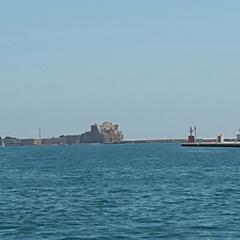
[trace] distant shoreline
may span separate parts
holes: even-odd
[[[181,144],[183,143],[187,143],[187,139],[183,138],[168,138],[164,139],[156,139],[138,140],[125,140],[121,143],[126,144],[133,144],[150,143],[177,143]],[[196,142],[208,143],[211,142],[216,142],[217,139],[215,138],[203,138],[199,139],[196,139]],[[233,138],[225,138],[224,141],[227,142],[234,142],[235,139]]]
[[[154,139],[149,139],[123,140],[122,142],[114,143],[84,143],[79,142],[61,143],[52,143],[41,141],[41,139],[24,139],[29,141],[31,141],[26,144],[24,144],[20,142],[21,140],[15,138],[11,138],[10,141],[11,141],[10,145],[8,142],[5,146],[53,146],[74,145],[80,145],[93,144],[91,145],[97,144],[108,145],[108,144],[112,145],[127,144],[159,144],[163,143],[176,144],[187,144],[187,139],[183,138],[174,138]],[[196,140],[196,144],[201,143],[215,143],[217,139],[215,138],[201,138],[197,139]],[[224,142],[229,143],[233,142],[236,140],[233,138],[226,138],[225,137]]]

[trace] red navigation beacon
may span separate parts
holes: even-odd
[[[194,131],[192,127],[190,127],[190,132],[189,130],[190,134],[188,137],[188,143],[195,143],[195,135],[194,137],[193,132],[196,132],[195,128],[196,130],[196,127],[194,127]]]

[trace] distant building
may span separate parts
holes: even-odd
[[[21,145],[23,146],[27,145],[25,146],[34,145],[34,139],[32,138],[28,138],[30,139],[21,139]]]
[[[2,139],[1,143],[4,142],[4,145],[7,146],[17,146],[21,145],[21,140],[17,138],[13,137],[4,137],[6,138]]]
[[[122,142],[124,137],[122,133],[119,129],[119,127],[117,124],[113,124],[110,122],[104,122],[103,124],[99,125],[95,124],[91,126],[91,130],[92,131],[83,133],[81,136],[80,142],[83,143],[106,143],[104,144],[111,143],[120,143]]]
[[[80,144],[80,135],[61,135],[60,137],[56,137],[41,139],[41,144],[44,145],[65,145]]]
[[[68,136],[63,136],[62,139],[64,139],[64,143],[69,145],[74,144],[80,144],[80,140],[81,136],[79,135],[66,135]]]
[[[41,141],[43,140],[40,139],[30,138],[28,139],[22,139],[20,140],[21,144],[20,145],[24,146],[28,146],[41,145]]]
[[[59,138],[54,137],[50,138],[47,138],[41,139],[41,145],[56,145],[61,144],[61,139]]]

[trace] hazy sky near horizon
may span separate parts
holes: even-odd
[[[155,0],[123,0],[119,1],[109,0],[64,0],[43,0],[39,1],[25,0],[0,1],[0,136],[36,137],[40,126],[44,136],[57,136],[61,134],[74,134],[89,130],[90,124],[107,120],[119,123],[127,139],[141,138],[186,137],[189,125],[197,125],[200,136],[214,137],[219,133],[232,137],[240,126],[240,113],[239,109],[240,97],[240,1],[206,0],[199,1],[185,0],[171,0],[167,1]]]

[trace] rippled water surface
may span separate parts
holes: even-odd
[[[38,147],[6,147],[0,149],[0,238],[5,240],[14,239],[46,239],[50,240],[69,239],[172,239],[240,239],[240,149],[208,148],[182,148],[178,145],[170,144],[144,144],[140,145],[89,145]]]

